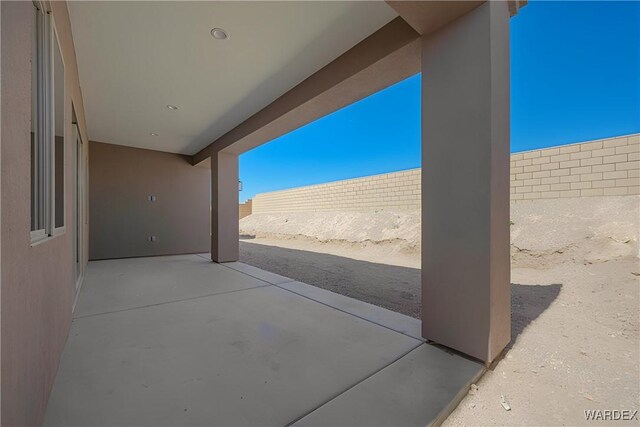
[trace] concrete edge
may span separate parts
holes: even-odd
[[[299,281],[293,281],[275,285],[278,287],[324,305],[370,322],[423,342],[426,340],[421,336],[421,324],[420,320],[362,301]]]
[[[486,367],[482,366],[481,370],[473,377],[467,382],[441,411],[427,427],[436,427],[441,426],[444,422],[458,406],[467,394],[472,384],[476,383],[487,371]]]
[[[219,264],[233,270],[265,282],[286,291],[358,318],[364,320],[421,342],[427,342],[421,335],[421,321],[411,317],[337,293],[283,276],[240,262],[231,262]],[[373,313],[374,315],[368,314],[367,312]]]
[[[331,397],[321,404],[301,416],[288,423],[285,427],[293,427],[302,420],[320,409],[326,405],[339,398],[346,393],[347,393],[391,366],[418,349],[424,345],[428,345],[427,343],[423,342],[416,345],[393,360],[360,380]]]
[[[233,262],[221,263],[220,265],[224,266],[257,279],[268,283],[272,285],[278,285],[295,281],[293,279],[283,276],[240,262]]]

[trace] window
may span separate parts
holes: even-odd
[[[54,139],[54,205],[55,209],[54,214],[54,225],[56,229],[64,227],[65,201],[64,193],[65,183],[64,176],[65,166],[64,157],[65,152],[64,129],[65,125],[64,112],[65,108],[64,85],[64,66],[59,44],[56,37],[54,40],[53,64],[54,68],[53,74],[54,84]]]
[[[33,18],[31,71],[32,89],[31,136],[31,240],[34,242],[53,235],[64,230],[64,103],[64,66],[60,49],[54,30],[50,12],[43,7],[44,2],[34,2]]]
[[[47,156],[45,143],[47,126],[46,115],[44,111],[46,90],[44,77],[47,73],[47,50],[46,35],[48,31],[48,22],[47,15],[40,9],[34,7],[33,20],[32,45],[31,76],[32,80],[32,105],[31,128],[31,182],[32,186],[31,201],[31,228],[32,240],[40,239],[46,236],[47,225],[46,223],[47,195],[45,178],[46,174],[47,164],[45,160]]]

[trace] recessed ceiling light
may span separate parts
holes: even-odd
[[[151,134],[150,132],[150,135],[156,137],[160,135],[157,133],[152,132]]]
[[[226,31],[220,28],[213,28],[211,31],[211,35],[216,39],[220,40],[224,40],[228,38],[228,35]]]
[[[170,105],[166,105],[167,108],[171,110],[178,110],[178,107],[174,105],[168,104]]]

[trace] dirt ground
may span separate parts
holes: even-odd
[[[537,201],[512,204],[512,341],[503,358],[478,382],[446,421],[447,426],[478,425],[591,425],[599,423],[585,420],[585,410],[640,410],[640,262],[638,246],[640,223],[640,197],[633,197]],[[240,232],[247,234],[241,243],[241,261],[308,283],[416,317],[420,317],[420,292],[419,214],[386,214],[367,219],[365,214],[349,214],[350,239],[338,239],[339,233],[331,231],[331,224],[341,223],[340,213],[322,221],[322,213],[309,214],[304,234],[297,232],[305,222],[305,214],[248,218]],[[368,221],[379,228],[374,237],[359,222]],[[640,425],[637,414],[634,420],[603,423],[619,425]],[[279,222],[288,224],[287,233],[273,233]],[[511,411],[506,411],[501,405],[501,395],[510,403]],[[403,239],[392,238],[397,230]]]
[[[633,273],[640,274],[638,259],[623,259],[590,265],[568,264],[542,270],[527,268],[512,269],[512,288],[523,287],[521,292],[512,293],[512,342],[504,358],[478,382],[476,390],[472,390],[445,422],[444,426],[487,425],[591,425],[595,423],[585,420],[584,411],[598,409],[639,410],[640,388],[638,324],[639,308],[639,279]],[[499,401],[504,395],[511,407],[510,411],[504,410]],[[628,424],[639,425],[637,418]]]
[[[367,255],[372,251],[367,248],[357,248],[347,249],[346,245],[330,244],[320,245],[312,242],[288,240],[280,241],[272,239],[257,239],[253,240],[241,240],[240,249],[240,261],[297,280],[417,318],[420,318],[420,264],[419,257],[413,257],[413,266],[409,267],[379,263],[383,257],[374,254],[366,260]],[[354,259],[358,255],[365,259]],[[344,252],[350,253],[351,257],[346,256]],[[411,257],[406,256],[405,262]]]

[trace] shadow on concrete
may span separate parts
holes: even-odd
[[[240,261],[253,266],[312,285],[366,302],[419,319],[421,314],[421,273],[420,269],[375,263],[322,253],[271,246],[240,241]],[[512,313],[512,345],[527,326],[542,314],[558,296],[562,288],[562,284],[541,285],[511,284]]]

